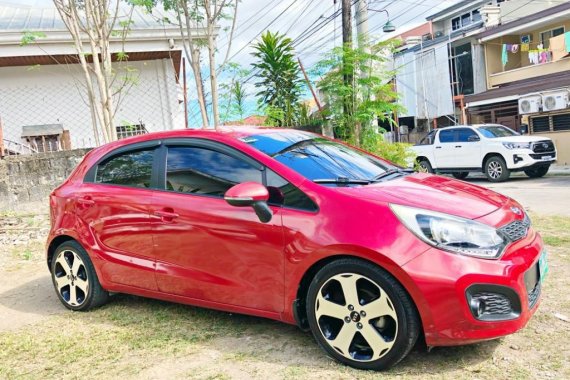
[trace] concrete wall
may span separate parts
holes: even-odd
[[[26,208],[26,204],[37,203],[47,208],[48,196],[52,190],[62,183],[70,174],[88,151],[88,148],[75,150],[31,155],[9,156],[0,161],[0,210],[18,210]]]
[[[22,127],[26,125],[62,124],[64,129],[70,131],[71,144],[72,148],[84,148],[96,146],[84,83],[84,78],[79,65],[45,65],[26,67],[0,67],[0,116],[3,122],[4,138],[21,143]],[[148,132],[184,128],[184,116],[183,107],[178,101],[178,86],[172,61],[168,59],[128,62],[129,74],[135,83],[124,92],[115,116],[115,125],[144,124]],[[119,86],[121,79],[126,75],[127,66],[117,64],[118,78],[115,87]]]

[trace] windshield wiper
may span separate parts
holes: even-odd
[[[386,172],[380,174],[372,179],[371,182],[376,182],[395,174],[402,174],[400,175],[410,174],[414,172],[414,170],[412,169],[404,169],[394,168],[396,169],[391,169],[386,171]]]
[[[313,182],[320,184],[331,184],[352,185],[366,185],[370,184],[371,181],[362,179],[352,179],[345,177],[336,177],[338,178],[330,179],[314,179]]]

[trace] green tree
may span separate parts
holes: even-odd
[[[372,125],[374,119],[385,120],[394,123],[392,117],[393,113],[401,110],[401,106],[397,103],[398,98],[392,84],[394,71],[388,68],[391,49],[391,43],[383,43],[376,46],[371,53],[361,48],[340,47],[333,50],[318,62],[314,71],[322,78],[318,83],[318,88],[324,93],[330,119],[334,127],[336,136],[356,146],[375,145],[375,140],[379,137]],[[353,82],[346,82],[346,76],[351,78]]]
[[[229,79],[226,81],[220,84],[220,117],[222,121],[229,121],[242,120],[245,115],[245,102],[248,95],[244,87],[243,83],[245,79],[250,73],[250,71],[243,68],[238,63],[228,62],[224,68],[223,73],[227,75]]]
[[[262,35],[261,41],[254,45],[255,52],[252,54],[258,59],[252,66],[260,71],[257,76],[261,79],[256,85],[260,90],[257,94],[271,124],[279,126],[294,126],[299,110],[299,98],[301,89],[300,68],[294,57],[294,51],[291,39],[278,33],[272,33],[268,31]]]

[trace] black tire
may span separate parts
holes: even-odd
[[[453,172],[452,175],[457,179],[462,180],[468,177],[469,173],[470,172]]]
[[[535,168],[524,170],[524,172],[528,177],[533,178],[540,178],[544,176],[548,173],[550,166],[551,165],[543,165],[545,166],[540,166]]]
[[[93,265],[87,253],[80,244],[75,241],[67,241],[57,247],[53,256],[51,264],[51,275],[53,284],[59,299],[67,308],[76,311],[86,311],[101,306],[106,303],[109,297],[109,293],[102,288]]]
[[[503,182],[509,179],[510,175],[510,171],[507,167],[505,160],[499,156],[492,156],[486,160],[484,170],[485,174],[487,178],[490,182]]]
[[[347,258],[334,261],[326,265],[315,275],[308,289],[306,303],[309,326],[319,346],[330,356],[340,362],[358,369],[373,370],[384,370],[396,365],[408,354],[415,344],[420,332],[420,321],[415,305],[401,284],[386,271],[376,265],[357,259]],[[349,300],[355,297],[346,296],[339,279],[346,284],[354,282],[358,304],[352,305]],[[335,297],[340,297],[339,286],[344,304],[335,301]],[[376,341],[376,346],[367,342]],[[336,313],[336,317],[332,317],[333,309]],[[334,346],[345,347],[345,351]],[[383,307],[386,312],[378,311]]]
[[[428,159],[421,159],[418,161],[419,171],[421,172],[430,173],[434,173],[434,171]]]

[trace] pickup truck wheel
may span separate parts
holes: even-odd
[[[434,171],[430,163],[427,159],[420,159],[418,163],[419,168],[419,172],[428,173],[434,173]]]
[[[469,173],[470,172],[455,172],[451,174],[457,179],[462,180],[468,177]]]
[[[548,173],[550,166],[551,165],[544,165],[546,166],[542,166],[530,169],[524,170],[525,173],[528,177],[533,178],[540,178],[544,176]]]
[[[506,163],[502,157],[497,156],[493,156],[488,159],[485,163],[485,172],[487,179],[491,182],[502,182],[508,180],[510,176],[510,172],[507,167]]]

